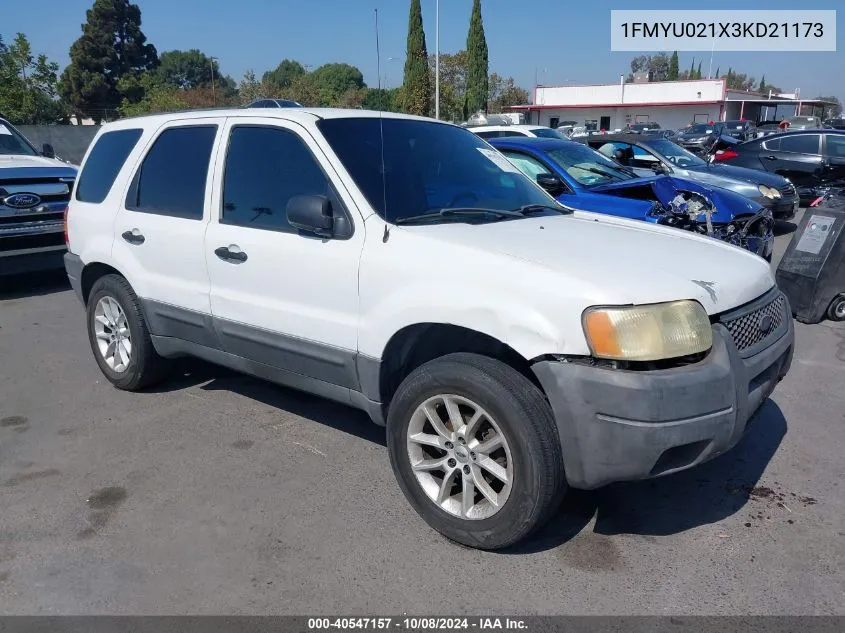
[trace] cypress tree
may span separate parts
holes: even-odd
[[[696,73],[696,79],[702,79],[701,61],[700,60]]]
[[[695,79],[695,67],[694,58],[693,56],[688,78],[689,79]]]
[[[717,67],[717,69],[716,73],[715,78],[720,78],[720,67]]]
[[[480,0],[474,0],[467,40],[467,48],[468,58],[466,88],[466,107],[468,115],[478,111],[487,111],[489,81],[488,72],[488,48],[485,37],[481,12],[481,5]]]
[[[668,76],[668,80],[673,81],[677,80],[679,77],[679,63],[678,52],[675,50],[670,58]]]
[[[759,88],[759,92],[764,93],[766,92],[767,88],[765,81],[765,75],[763,75],[760,81]]]
[[[405,63],[403,84],[404,104],[404,109],[407,113],[424,116],[429,115],[429,105],[432,97],[431,80],[428,67],[428,58],[420,4],[420,0],[411,0],[407,41],[407,55]]]
[[[120,80],[136,78],[146,71],[158,66],[158,56],[154,46],[146,43],[146,37],[141,29],[141,15],[139,7],[128,0],[95,0],[93,6],[87,12],[82,35],[70,48],[71,63],[62,74],[61,87],[62,97],[75,113],[89,115],[97,122],[112,115],[123,99],[117,85]]]

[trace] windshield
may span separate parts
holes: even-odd
[[[569,137],[561,131],[557,129],[545,128],[538,128],[530,130],[535,136],[543,138],[553,138],[565,140],[568,140]]]
[[[714,127],[709,125],[703,124],[695,124],[684,130],[684,134],[703,134],[712,133]]]
[[[705,161],[678,145],[668,140],[661,139],[659,140],[650,141],[648,146],[663,156],[672,163],[682,167],[702,167],[708,165]]]
[[[636,177],[618,164],[600,153],[580,143],[571,142],[564,148],[549,151],[547,155],[574,179],[580,184],[586,187],[590,187],[609,183],[629,180]]]
[[[323,119],[316,124],[374,210],[383,218],[393,223],[406,219],[447,209],[474,208],[502,211],[517,210],[527,205],[558,206],[551,197],[528,179],[500,153],[470,131],[451,125],[417,120],[375,117]],[[469,216],[464,214],[442,215],[442,221],[496,221],[503,217],[492,214]],[[508,218],[524,217],[515,215]]]
[[[18,155],[37,156],[38,152],[31,146],[21,134],[7,123],[0,121],[0,155]]]

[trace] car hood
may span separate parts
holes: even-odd
[[[75,166],[59,160],[38,156],[14,155],[0,155],[0,179],[8,179],[13,178],[17,179],[36,178],[75,178],[79,169]]]
[[[577,211],[570,215],[537,217],[483,224],[451,223],[431,226],[402,226],[401,230],[450,244],[450,251],[463,262],[474,261],[466,249],[476,252],[488,274],[503,280],[509,277],[504,268],[497,273],[496,266],[506,267],[509,259],[527,262],[554,272],[563,286],[579,284],[589,286],[587,301],[614,304],[642,304],[685,299],[698,300],[712,316],[755,299],[775,284],[769,265],[762,259],[742,249],[686,231],[586,212]],[[488,258],[493,255],[500,256],[495,263]],[[520,284],[530,284],[531,280],[522,278]],[[555,292],[550,287],[542,292]]]
[[[735,190],[736,185],[751,186],[754,191],[754,195],[760,195],[756,187],[760,184],[779,189],[789,184],[785,178],[773,173],[746,168],[716,163],[712,163],[705,166],[692,168],[687,168],[689,178],[708,185],[727,188]]]
[[[656,197],[663,205],[667,205],[675,198],[679,191],[690,191],[701,194],[711,200],[716,209],[712,220],[717,223],[729,222],[741,215],[752,215],[756,213],[762,208],[760,204],[751,200],[740,194],[723,188],[698,181],[670,176],[656,176],[650,177],[635,178],[627,181],[596,186],[589,188],[590,193],[606,193],[610,195],[619,195],[626,189],[634,189],[644,186],[650,186]],[[703,215],[699,220],[704,221]]]

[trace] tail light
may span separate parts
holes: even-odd
[[[739,155],[738,153],[732,150],[718,150],[715,154],[713,158],[716,162],[729,160],[738,157]]]
[[[66,246],[69,246],[68,225],[68,213],[69,207],[65,207],[63,213],[63,222],[64,238]]]

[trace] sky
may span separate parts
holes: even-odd
[[[401,84],[410,0],[136,0],[142,11],[142,29],[158,51],[196,48],[219,59],[221,71],[239,81],[249,68],[259,76],[285,58],[295,59],[312,68],[328,62],[346,62],[361,68],[368,86],[377,86],[380,74],[383,88]],[[666,9],[691,8],[675,0],[601,1],[583,2],[572,0],[482,0],[482,10],[490,60],[490,71],[511,77],[529,91],[536,81],[542,84],[614,83],[630,70],[629,63],[635,52],[610,52],[610,9]],[[838,52],[788,53],[716,52],[711,70],[733,68],[787,90],[799,88],[804,97],[835,94],[845,103],[845,5],[841,0],[812,0],[804,9],[837,9]],[[63,67],[69,62],[68,50],[73,41],[79,37],[86,12],[94,0],[0,0],[0,34],[7,43],[20,31],[27,35],[36,53],[44,53]],[[472,0],[440,0],[440,52],[455,52],[465,47]],[[794,0],[707,0],[706,9],[759,9],[764,22],[767,10],[800,8]],[[435,0],[421,0],[429,54],[435,50]],[[705,78],[710,60],[709,45],[704,52],[680,52],[680,69],[688,69],[693,57],[704,60],[702,67]],[[377,65],[374,10],[378,10],[382,72]]]

